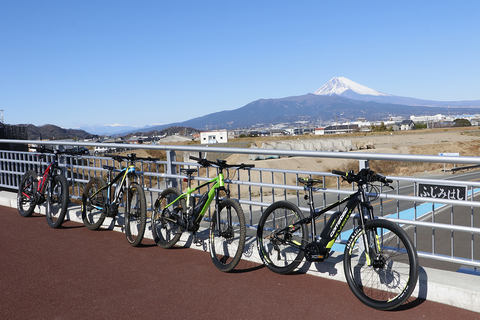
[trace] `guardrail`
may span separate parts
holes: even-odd
[[[414,241],[420,257],[451,263],[451,269],[464,265],[480,268],[480,203],[475,196],[480,187],[480,182],[460,180],[452,180],[389,176],[394,182],[395,191],[381,190],[375,203],[375,214],[381,217],[401,224]],[[62,148],[68,146],[101,147],[131,149],[161,150],[165,152],[165,159],[152,161],[138,161],[137,166],[145,191],[150,212],[157,195],[169,185],[174,185],[181,189],[185,187],[179,168],[185,166],[199,166],[195,163],[177,160],[178,154],[202,153],[253,154],[298,157],[332,158],[358,160],[360,168],[368,166],[368,160],[379,160],[467,164],[480,164],[480,157],[457,157],[335,152],[304,151],[185,146],[118,144],[24,140],[0,140],[0,143],[10,143],[51,145]],[[341,183],[339,177],[327,172],[307,170],[290,170],[262,168],[257,162],[256,167],[247,171],[241,170],[231,170],[226,181],[232,192],[232,197],[238,198],[244,209],[248,226],[254,230],[263,209],[275,201],[283,199],[293,201],[303,210],[309,212],[301,195],[304,189],[296,181],[299,176],[317,176],[324,180],[324,187],[319,189],[315,200],[317,207],[324,207],[352,191]],[[122,165],[110,158],[101,156],[76,156],[62,155],[60,162],[71,185],[71,199],[80,200],[83,186],[93,176],[101,175],[105,164],[116,166]],[[0,187],[16,189],[24,172],[33,169],[39,171],[40,167],[46,165],[51,158],[47,158],[43,163],[38,160],[35,152],[25,152],[0,150]],[[468,198],[464,200],[457,200],[420,197],[416,195],[420,183],[444,185],[462,185],[467,188]],[[210,175],[216,173],[214,168],[207,168],[198,171],[195,179],[199,183],[208,179]],[[339,238],[340,243],[347,241],[348,232]]]

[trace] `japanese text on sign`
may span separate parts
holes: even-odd
[[[418,183],[418,197],[426,197],[446,199],[453,200],[466,200],[466,186],[439,185],[426,184]]]

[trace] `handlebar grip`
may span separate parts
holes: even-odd
[[[203,159],[193,156],[189,156],[189,159],[197,161],[201,161]]]
[[[342,176],[346,176],[346,172],[335,170],[330,171],[333,173],[331,174],[334,174]]]
[[[389,179],[388,179],[384,176],[380,174],[375,174],[376,181],[377,179],[378,181],[383,183],[388,184],[393,182],[393,180]]]
[[[253,168],[256,166],[253,164],[244,164],[242,163],[240,167],[243,169]]]

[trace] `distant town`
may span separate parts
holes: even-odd
[[[209,144],[226,143],[230,140],[236,138],[248,137],[269,136],[322,135],[343,134],[361,132],[399,131],[425,129],[430,128],[440,128],[474,126],[480,126],[480,114],[470,115],[448,115],[439,114],[430,116],[418,116],[412,115],[409,120],[401,117],[391,117],[383,121],[369,121],[360,117],[357,121],[343,122],[333,122],[324,126],[319,126],[306,121],[297,121],[294,123],[282,123],[263,127],[261,126],[247,129],[196,131],[188,130],[192,133],[183,136],[180,132],[170,131],[169,134],[149,134],[141,135],[137,134],[123,137],[103,137],[84,140],[87,141],[109,143],[161,144],[164,143],[193,142],[197,142],[201,144]],[[97,148],[95,151],[99,153],[107,151],[107,148]]]

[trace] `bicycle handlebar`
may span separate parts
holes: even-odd
[[[355,182],[358,183],[363,184],[371,182],[380,182],[386,185],[393,182],[393,180],[389,179],[382,175],[376,173],[369,169],[365,168],[361,170],[356,174],[354,174],[353,170],[346,172],[336,170],[332,170],[332,173],[340,176],[349,183]]]
[[[109,157],[119,162],[126,160],[129,161],[134,162],[137,160],[144,160],[148,161],[152,161],[156,160],[150,157],[137,157],[135,153],[130,153],[132,154],[122,155],[106,154],[103,156],[108,157]]]
[[[67,149],[63,150],[56,150],[47,148],[44,146],[40,147],[34,147],[34,150],[35,148],[37,152],[44,153],[60,154],[75,155],[83,155],[88,154],[88,149],[83,149],[83,150],[76,148]]]
[[[212,165],[218,166],[218,167],[223,169],[226,168],[232,168],[236,167],[240,169],[249,169],[255,167],[255,165],[253,164],[243,164],[245,163],[237,164],[227,164],[225,160],[221,160],[217,159],[216,161],[212,161],[192,156],[189,157],[189,158],[198,162],[201,166],[206,167],[208,167]]]

